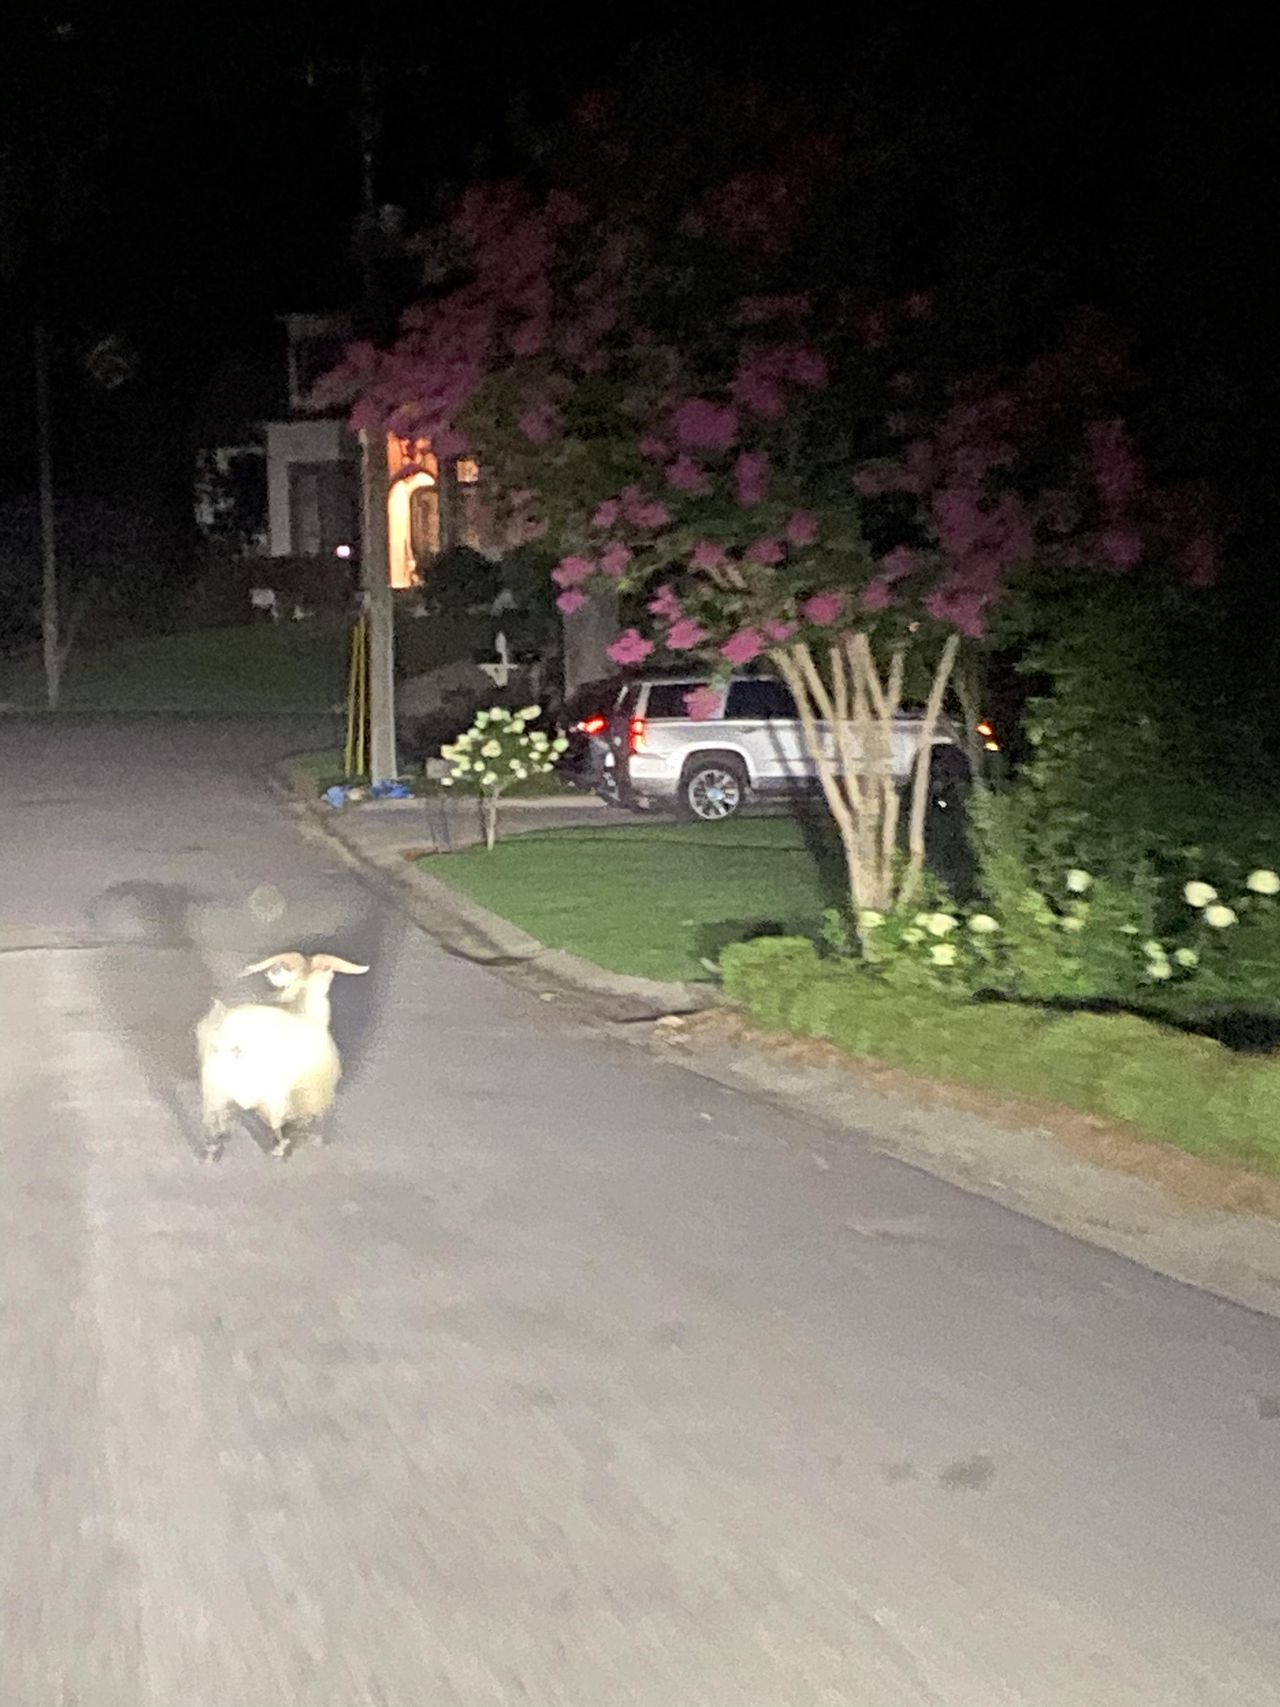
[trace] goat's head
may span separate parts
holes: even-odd
[[[323,996],[329,989],[336,973],[356,975],[367,973],[370,968],[327,953],[318,953],[309,958],[297,951],[287,951],[266,958],[243,968],[242,977],[263,973],[285,1001],[305,995]]]

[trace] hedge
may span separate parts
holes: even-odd
[[[1280,1172],[1280,1060],[1234,1053],[1218,1042],[1180,1032],[1132,1015],[1055,1010],[995,1001],[959,1002],[928,992],[907,992],[879,984],[852,963],[823,959],[808,939],[774,937],[729,946],[721,956],[724,984],[730,996],[766,1027],[829,1041],[850,1055],[877,1060],[932,1077],[1069,1105],[1082,1112],[1123,1122],[1194,1154]]]

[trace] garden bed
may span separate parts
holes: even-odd
[[[811,940],[773,938],[730,946],[722,956],[726,990],[754,1019],[769,1028],[828,1041],[850,1056],[985,1090],[1064,1104],[1207,1158],[1280,1173],[1280,1060],[1233,1052],[1224,1045],[1128,1014],[1069,1011],[1006,1002],[954,1000],[934,992],[897,990],[878,983],[855,965],[821,959]]]

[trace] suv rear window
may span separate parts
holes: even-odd
[[[687,719],[689,714],[686,702],[688,696],[699,684],[693,681],[682,682],[650,683],[645,713],[647,719]]]
[[[730,685],[726,713],[726,719],[737,721],[778,720],[794,721],[799,717],[792,693],[783,682],[767,678],[735,681]]]

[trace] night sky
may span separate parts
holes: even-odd
[[[373,44],[385,117],[378,198],[425,210],[443,185],[511,159],[512,124],[550,119],[632,57],[642,61],[658,43],[697,65],[864,91],[932,204],[929,175],[946,176],[952,223],[922,219],[921,256],[954,239],[957,204],[975,241],[974,275],[1051,277],[1063,303],[1100,302],[1134,334],[1167,413],[1182,420],[1188,455],[1227,487],[1240,520],[1256,530],[1268,512],[1277,368],[1269,258],[1275,209],[1274,100],[1265,55],[1244,24],[1214,11],[1211,32],[1122,24],[1097,12],[1036,13],[1020,32],[983,8],[866,7],[842,34],[822,33],[817,10],[746,32],[714,11],[664,29],[662,8],[600,10],[587,30],[558,23],[555,8],[500,24],[493,10],[356,10],[360,30],[326,27],[302,11],[199,7],[172,14],[165,31],[129,32],[104,9],[70,6],[48,12],[3,70],[6,231],[13,231],[14,187],[35,160],[70,160],[81,188],[38,293],[61,340],[59,457],[63,482],[119,496],[147,493],[176,516],[188,500],[191,423],[212,376],[232,353],[268,349],[274,314],[341,304],[350,292],[349,234],[358,194],[356,59]],[[32,485],[28,348],[33,279],[10,235],[2,330],[0,496]],[[120,330],[139,351],[137,378],[108,397],[87,389],[73,359],[96,335]]]

